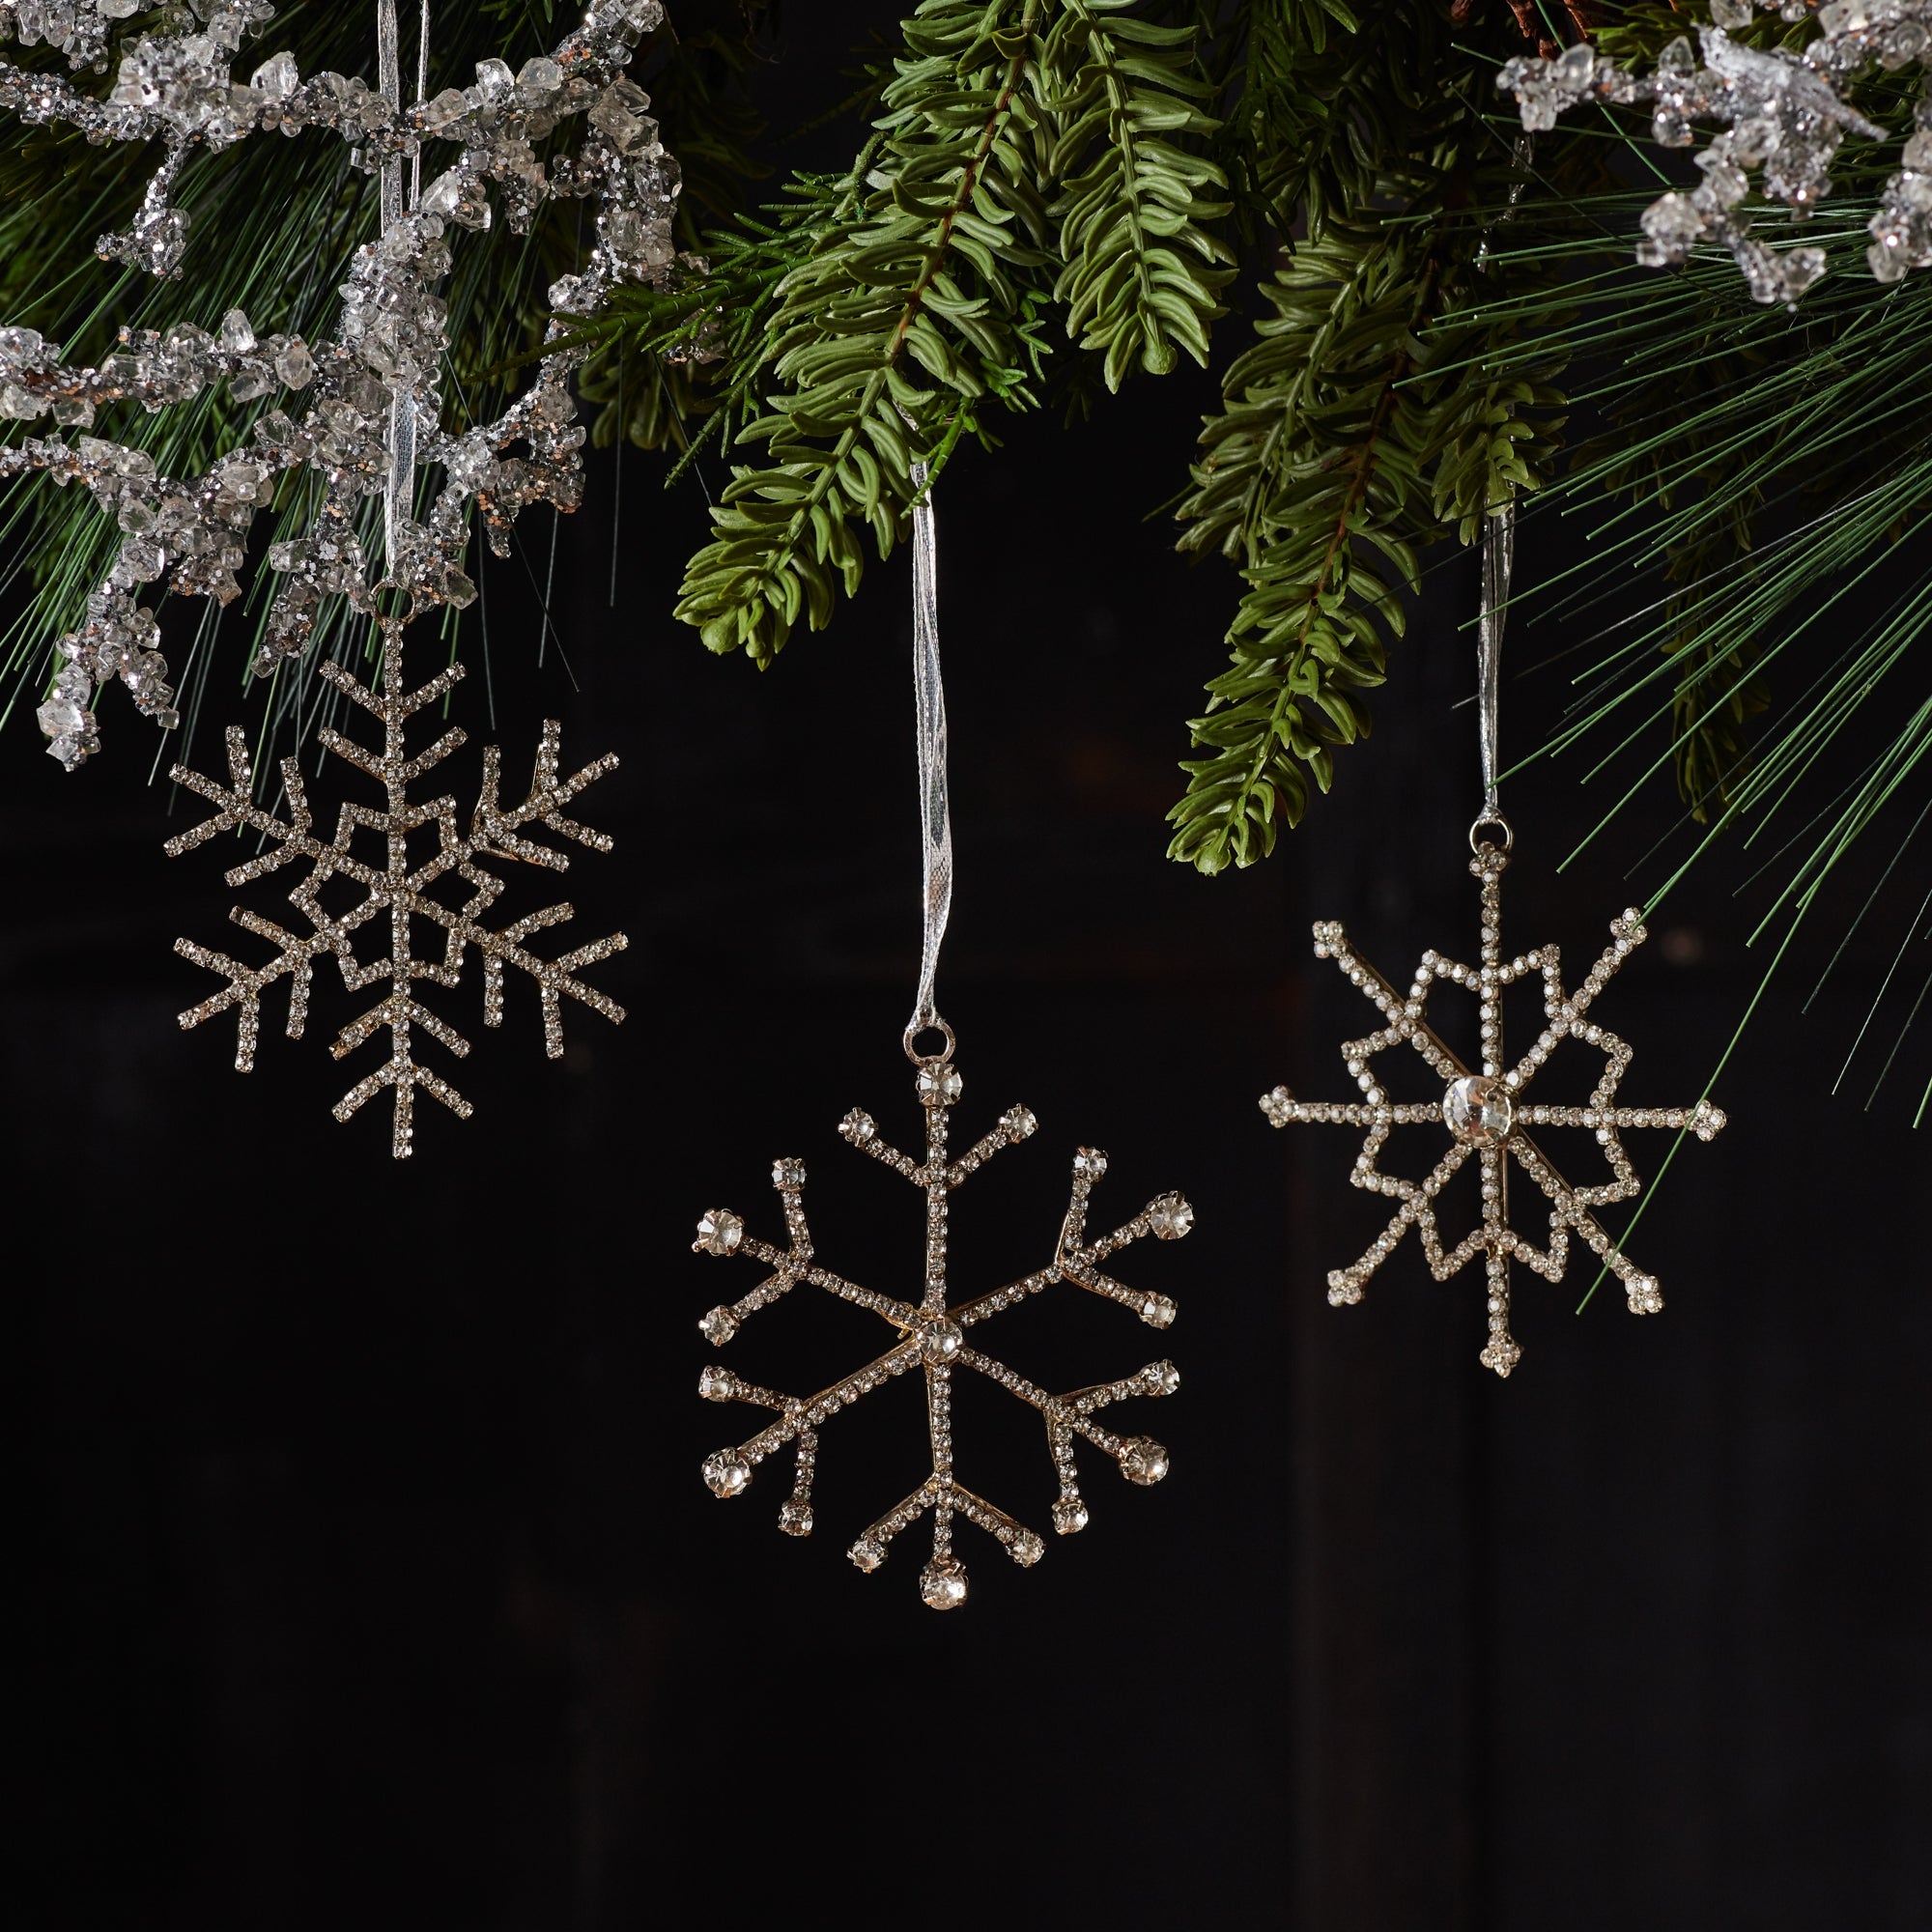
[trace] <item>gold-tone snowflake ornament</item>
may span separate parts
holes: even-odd
[[[1508,862],[1507,846],[1478,842],[1470,868],[1481,885],[1480,966],[1472,968],[1426,951],[1406,996],[1353,952],[1339,923],[1315,925],[1316,956],[1329,958],[1384,1014],[1385,1026],[1342,1047],[1343,1058],[1363,1094],[1359,1103],[1301,1102],[1281,1086],[1259,1102],[1273,1124],[1336,1123],[1368,1129],[1350,1182],[1401,1204],[1374,1244],[1354,1264],[1328,1274],[1328,1300],[1336,1305],[1358,1303],[1369,1278],[1414,1226],[1435,1279],[1446,1280],[1482,1253],[1488,1275],[1489,1340],[1480,1360],[1506,1378],[1522,1353],[1509,1330],[1511,1257],[1554,1283],[1563,1276],[1573,1233],[1624,1283],[1630,1311],[1649,1315],[1663,1307],[1659,1286],[1618,1249],[1590,1210],[1636,1196],[1641,1184],[1621,1142],[1624,1128],[1687,1129],[1707,1142],[1726,1123],[1723,1112],[1701,1100],[1689,1109],[1620,1107],[1615,1096],[1633,1050],[1589,1016],[1594,1001],[1646,933],[1634,909],[1610,923],[1611,941],[1575,992],[1565,990],[1554,946],[1505,958],[1501,950],[1499,882]],[[1584,1107],[1533,1105],[1524,1096],[1539,1069],[1566,1037],[1603,1051],[1605,1068]],[[1480,1072],[1472,1071],[1441,1039],[1425,1017],[1429,993],[1436,980],[1449,980],[1473,991],[1479,1000]],[[1540,1149],[1528,1130],[1545,1125],[1590,1129],[1609,1164],[1610,1179],[1596,1185],[1573,1186]],[[1506,986],[1534,973],[1543,978],[1545,1027],[1532,1048],[1512,1065],[1504,1057],[1500,995]],[[1426,1123],[1447,1129],[1451,1144],[1425,1179],[1416,1181],[1382,1172],[1378,1162],[1393,1127]],[[1406,1043],[1446,1085],[1442,1099],[1408,1105],[1393,1101],[1370,1063],[1378,1053]],[[1475,1231],[1445,1251],[1436,1223],[1436,1201],[1444,1185],[1474,1154],[1480,1167],[1481,1219]],[[1550,1205],[1548,1247],[1541,1251],[1509,1224],[1508,1184],[1512,1164],[1533,1180]]]
[[[321,675],[384,724],[384,747],[372,752],[327,726],[318,734],[324,747],[378,781],[387,793],[385,810],[343,804],[332,839],[318,839],[297,758],[280,764],[290,815],[287,821],[255,804],[247,741],[239,727],[228,730],[229,786],[177,764],[170,777],[218,807],[215,816],[167,841],[165,851],[176,857],[219,833],[244,826],[260,835],[268,849],[225,875],[237,888],[301,858],[311,869],[289,896],[311,929],[298,935],[238,906],[230,915],[238,924],[279,947],[273,958],[254,969],[183,938],[175,951],[230,980],[227,987],[178,1017],[185,1030],[232,1008],[238,1012],[237,1071],[252,1070],[263,990],[284,976],[290,980],[288,1037],[304,1033],[314,959],[332,953],[351,991],[386,980],[388,991],[376,1007],[342,1029],[330,1051],[339,1060],[386,1029],[391,1057],[348,1092],[332,1111],[343,1122],[385,1087],[394,1093],[392,1152],[400,1159],[412,1151],[412,1100],[419,1087],[465,1120],[473,1108],[456,1090],[414,1059],[417,1028],[460,1059],[471,1042],[420,1002],[418,986],[458,987],[470,945],[482,955],[483,1025],[501,1025],[505,968],[526,973],[538,988],[547,1054],[562,1056],[561,999],[574,998],[616,1024],[624,1009],[576,977],[577,971],[628,946],[621,931],[549,961],[523,944],[532,933],[574,917],[570,903],[555,903],[497,929],[479,923],[505,886],[478,861],[510,859],[561,872],[569,856],[522,836],[532,822],[601,853],[612,840],[563,816],[563,807],[618,762],[608,753],[560,783],[556,773],[560,725],[545,720],[529,797],[519,807],[499,804],[500,754],[486,747],[481,789],[467,837],[459,834],[453,798],[410,804],[409,785],[467,741],[455,726],[413,758],[406,754],[404,723],[461,680],[465,668],[454,662],[415,692],[404,692],[400,626],[387,623],[381,693],[329,662],[317,667]],[[354,934],[385,915],[389,935],[388,954],[362,964],[355,956]],[[317,895],[336,877],[362,889],[361,901],[340,916],[326,911]],[[440,959],[413,955],[411,923],[417,919],[442,930]],[[418,864],[409,860],[408,836],[427,828],[436,834],[437,849]],[[357,832],[384,839],[384,862],[369,864],[351,849]],[[452,876],[471,890],[460,906],[440,903],[435,889]]]
[[[758,1464],[789,1443],[796,1445],[794,1486],[780,1513],[779,1528],[797,1537],[812,1531],[811,1491],[819,1430],[832,1415],[901,1375],[918,1369],[923,1379],[932,1469],[925,1482],[864,1531],[847,1553],[863,1573],[882,1565],[894,1536],[931,1512],[934,1553],[920,1577],[923,1600],[936,1610],[957,1607],[967,1597],[967,1569],[952,1548],[952,1520],[959,1516],[989,1533],[1022,1568],[1044,1554],[1044,1539],[954,1479],[951,1381],[958,1370],[984,1376],[1040,1413],[1061,1491],[1051,1515],[1058,1533],[1074,1534],[1089,1522],[1073,1459],[1076,1436],[1113,1458],[1129,1483],[1151,1487],[1169,1471],[1168,1452],[1152,1437],[1116,1435],[1096,1419],[1102,1409],[1130,1397],[1170,1395],[1180,1379],[1170,1362],[1156,1361],[1124,1378],[1055,1397],[970,1344],[973,1331],[1003,1310],[1064,1281],[1127,1307],[1153,1328],[1167,1328],[1176,1315],[1172,1299],[1125,1287],[1100,1270],[1103,1263],[1142,1236],[1178,1240],[1191,1229],[1194,1209],[1178,1194],[1160,1195],[1126,1224],[1096,1239],[1085,1233],[1090,1191],[1107,1168],[1104,1153],[1082,1148],[1074,1156],[1070,1204],[1048,1265],[991,1293],[950,1304],[946,1248],[949,1195],[1001,1149],[1030,1138],[1037,1127],[1033,1113],[1017,1105],[958,1160],[948,1159],[948,1121],[962,1085],[949,1052],[920,1063],[916,1085],[926,1115],[926,1152],[922,1163],[883,1142],[870,1116],[855,1110],[839,1124],[842,1137],[911,1181],[927,1198],[923,1290],[917,1303],[870,1292],[816,1264],[803,1208],[804,1164],[792,1158],[777,1161],[772,1179],[783,1204],[790,1246],[781,1249],[748,1236],[738,1214],[714,1208],[698,1222],[696,1250],[717,1256],[748,1255],[773,1270],[751,1293],[703,1317],[699,1329],[715,1347],[727,1344],[750,1316],[806,1282],[880,1317],[898,1338],[884,1352],[813,1396],[793,1397],[753,1385],[715,1363],[700,1374],[699,1395],[774,1410],[780,1418],[749,1440],[707,1458],[702,1479],[721,1499],[744,1494]]]

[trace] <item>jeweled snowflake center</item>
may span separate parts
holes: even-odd
[[[1475,1075],[1463,1077],[1449,1085],[1443,1104],[1443,1122],[1461,1141],[1479,1147],[1500,1147],[1514,1130],[1514,1099],[1501,1081],[1488,1076]]]
[[[964,1345],[963,1329],[957,1323],[946,1318],[921,1315],[915,1329],[923,1357],[928,1364],[939,1365],[949,1363],[958,1356]]]

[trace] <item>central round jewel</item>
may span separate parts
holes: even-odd
[[[1488,1076],[1466,1076],[1450,1084],[1443,1104],[1443,1120],[1450,1129],[1462,1141],[1480,1147],[1498,1147],[1508,1139],[1514,1125],[1514,1101],[1501,1081]]]
[[[963,1330],[958,1324],[943,1317],[926,1317],[922,1320],[918,1331],[921,1350],[924,1361],[934,1365],[943,1365],[955,1359],[963,1346]]]

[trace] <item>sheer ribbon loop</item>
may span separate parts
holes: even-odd
[[[905,1050],[917,1065],[951,1060],[954,1045],[952,1033],[936,1011],[934,992],[938,956],[951,911],[953,877],[947,766],[947,725],[938,632],[935,530],[926,465],[917,462],[911,471],[918,497],[912,513],[914,590],[914,666],[923,864],[923,952],[916,1004],[905,1033]],[[938,1055],[922,1055],[914,1045],[919,1035],[929,1030],[940,1032],[946,1046]]]

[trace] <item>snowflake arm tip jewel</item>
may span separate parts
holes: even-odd
[[[1635,1196],[1641,1184],[1620,1139],[1626,1129],[1669,1128],[1711,1140],[1726,1124],[1723,1113],[1704,1100],[1691,1107],[1634,1108],[1618,1104],[1618,1086],[1634,1055],[1627,1043],[1589,1016],[1597,996],[1647,934],[1635,908],[1610,922],[1610,942],[1574,994],[1563,986],[1558,950],[1550,945],[1506,959],[1501,952],[1499,884],[1509,854],[1484,840],[1470,863],[1482,894],[1481,963],[1475,969],[1426,951],[1406,995],[1356,954],[1339,923],[1321,922],[1314,929],[1316,955],[1329,960],[1380,1010],[1382,1027],[1341,1047],[1346,1066],[1362,1093],[1359,1102],[1304,1102],[1278,1086],[1259,1101],[1271,1124],[1340,1124],[1367,1129],[1350,1182],[1399,1204],[1378,1237],[1356,1262],[1328,1275],[1328,1299],[1336,1306],[1360,1302],[1368,1280],[1414,1226],[1434,1278],[1445,1281],[1482,1254],[1489,1279],[1489,1340],[1483,1363],[1506,1378],[1522,1353],[1509,1331],[1511,1257],[1553,1283],[1563,1276],[1574,1234],[1623,1282],[1631,1312],[1650,1315],[1663,1307],[1659,1284],[1622,1254],[1590,1210]],[[1604,1053],[1604,1071],[1583,1107],[1532,1104],[1524,1097],[1537,1073],[1563,1038],[1575,1038]],[[1480,1072],[1466,1065],[1428,1022],[1427,1004],[1436,980],[1448,980],[1477,995],[1482,1048]],[[1583,1187],[1569,1183],[1528,1131],[1542,1125],[1591,1130],[1610,1168],[1608,1181]],[[1545,1028],[1529,1050],[1511,1065],[1503,1058],[1500,1002],[1502,988],[1533,975],[1542,978]],[[1452,1143],[1424,1179],[1413,1180],[1382,1172],[1378,1159],[1395,1126],[1446,1126]],[[1482,1208],[1478,1227],[1454,1248],[1444,1248],[1435,1205],[1448,1180],[1473,1156],[1480,1166]],[[1411,1047],[1446,1088],[1441,1101],[1394,1103],[1371,1064],[1376,1054]],[[1506,1180],[1511,1162],[1532,1179],[1550,1205],[1548,1246],[1540,1250],[1509,1225]]]
[[[745,1494],[758,1464],[789,1444],[795,1445],[794,1488],[780,1511],[780,1529],[799,1537],[812,1531],[811,1489],[821,1427],[837,1412],[907,1372],[921,1370],[925,1384],[932,1470],[920,1487],[864,1531],[847,1553],[867,1574],[882,1565],[893,1538],[931,1512],[934,1554],[920,1577],[923,1600],[933,1608],[956,1608],[967,1597],[966,1565],[952,1552],[952,1524],[959,1516],[989,1533],[1017,1564],[1030,1568],[1045,1552],[1044,1539],[955,1480],[952,1454],[950,1378],[959,1368],[984,1376],[1040,1413],[1060,1486],[1052,1520],[1059,1534],[1074,1534],[1089,1522],[1073,1455],[1079,1437],[1114,1458],[1128,1482],[1150,1487],[1167,1475],[1169,1452],[1151,1436],[1119,1436],[1095,1419],[1102,1409],[1130,1397],[1171,1395],[1179,1375],[1169,1361],[1152,1362],[1129,1378],[1055,1396],[968,1343],[968,1330],[1063,1280],[1132,1309],[1149,1325],[1165,1328],[1175,1317],[1173,1300],[1126,1288],[1099,1271],[1098,1263],[1148,1234],[1165,1241],[1183,1237],[1193,1226],[1193,1209],[1179,1194],[1162,1194],[1125,1225],[1094,1240],[1085,1235],[1089,1194],[1107,1167],[1104,1153],[1082,1148],[1073,1158],[1071,1201],[1048,1266],[983,1295],[949,1305],[945,1239],[949,1194],[999,1151],[1033,1136],[1037,1121],[1025,1107],[1011,1108],[992,1130],[957,1160],[948,1159],[948,1113],[962,1088],[951,1059],[920,1066],[918,1081],[928,1127],[925,1158],[919,1162],[881,1140],[871,1117],[856,1110],[839,1125],[842,1137],[922,1189],[927,1197],[926,1286],[918,1305],[872,1293],[817,1264],[802,1203],[804,1163],[781,1158],[772,1179],[783,1206],[789,1243],[783,1250],[749,1235],[740,1215],[713,1208],[699,1220],[694,1250],[718,1257],[750,1256],[772,1272],[737,1303],[716,1307],[698,1323],[704,1338],[719,1348],[729,1342],[748,1319],[805,1281],[882,1318],[898,1337],[883,1353],[809,1398],[786,1396],[744,1380],[717,1363],[700,1372],[699,1396],[771,1409],[779,1419],[743,1443],[719,1450],[703,1462],[703,1482],[721,1499]]]

